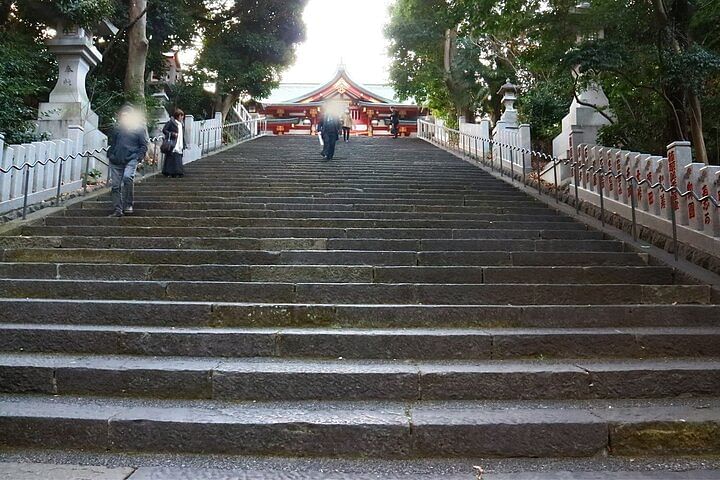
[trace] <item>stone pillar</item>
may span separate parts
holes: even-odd
[[[692,162],[691,142],[685,141],[678,141],[668,145],[667,149],[669,185],[678,187],[680,192],[684,192],[685,188],[681,184],[681,180],[680,176]],[[675,193],[671,197],[671,206],[676,211],[678,222],[683,225],[688,225],[687,208],[680,208],[681,203],[686,206],[687,201],[681,201]]]
[[[58,26],[56,37],[47,41],[48,50],[57,57],[59,72],[57,84],[50,94],[48,102],[44,102],[39,105],[38,129],[42,133],[48,132],[53,138],[65,138],[69,125],[81,125],[85,130],[84,148],[90,150],[107,146],[107,137],[98,130],[99,119],[96,113],[92,111],[85,84],[87,73],[102,60],[102,55],[92,44],[92,34],[83,28]]]
[[[152,138],[159,136],[162,132],[162,129],[166,123],[170,120],[170,116],[164,105],[169,99],[166,93],[164,91],[152,94],[152,95],[160,104],[150,112],[150,118],[152,127],[149,133]]]

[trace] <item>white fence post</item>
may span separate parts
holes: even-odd
[[[83,159],[79,154],[83,152],[84,138],[84,127],[77,125],[68,127],[68,137],[70,140],[70,144],[68,149],[68,153],[76,156],[72,161],[68,162],[65,168],[66,172],[64,176],[66,182],[72,181],[75,179],[80,179],[83,172]]]
[[[0,173],[0,203],[1,203],[9,199],[10,184],[11,172],[6,173]],[[0,133],[0,168],[4,170],[8,169],[12,163],[11,157],[9,155],[5,150],[5,145],[4,141],[5,139],[4,134]]]

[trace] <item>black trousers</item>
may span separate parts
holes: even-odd
[[[334,135],[328,135],[330,136],[323,135],[324,146],[323,151],[323,155],[328,159],[332,159],[334,156],[336,144],[338,137],[335,133]]]
[[[350,133],[351,129],[350,127],[342,127],[343,133],[343,139],[346,141],[348,141],[350,137]]]

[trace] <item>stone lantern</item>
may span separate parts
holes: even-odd
[[[611,124],[610,120],[600,113],[600,109],[607,115],[612,117],[612,113],[609,109],[609,101],[602,88],[599,84],[590,80],[577,91],[577,97],[573,99],[568,114],[562,119],[562,131],[553,141],[553,155],[561,159],[571,158],[575,147],[583,143],[596,144],[599,131],[602,127]],[[584,0],[569,11],[574,24],[579,24],[583,16],[588,14],[591,4]],[[587,39],[603,39],[605,30],[601,29],[591,33],[584,32],[578,25],[575,29],[576,43],[580,43]],[[577,82],[583,74],[579,71],[579,66],[573,66],[571,73]],[[562,180],[570,174],[569,168],[563,167],[560,172]]]
[[[504,108],[504,110],[500,120],[508,125],[517,126],[518,120],[517,111],[514,105],[517,100],[517,94],[518,90],[516,86],[510,82],[510,80],[506,78],[506,83],[502,85],[497,93],[502,96],[501,102]]]
[[[54,138],[63,138],[67,136],[68,126],[82,126],[85,133],[85,148],[98,148],[106,144],[106,137],[98,130],[99,122],[98,115],[92,110],[85,86],[86,78],[90,70],[102,61],[102,56],[93,43],[92,33],[83,27],[58,25],[56,36],[47,41],[48,50],[57,58],[59,71],[57,83],[49,96],[49,101],[39,104],[38,129],[40,133],[48,133]],[[108,22],[104,22],[101,27],[112,33],[118,30]]]

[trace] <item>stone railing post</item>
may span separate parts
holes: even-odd
[[[221,112],[216,112],[214,118],[215,122],[214,141],[213,149],[220,148],[222,144],[223,128],[223,121]]]
[[[194,115],[185,115],[184,131],[184,135],[186,135],[187,150],[185,152],[183,159],[184,163],[188,163],[197,160],[200,155],[200,146],[194,119]]]
[[[71,142],[70,152],[73,154],[83,153],[84,149],[84,128],[79,125],[73,125],[68,128],[68,137]],[[78,155],[74,160],[67,162],[64,168],[65,170],[65,178],[72,180],[80,179],[83,172],[85,159]]]
[[[685,187],[680,176],[685,174],[686,169],[692,162],[691,142],[685,141],[678,141],[670,144],[667,148],[668,152],[667,156],[668,160],[668,179],[670,186],[677,186],[680,192],[685,192]],[[679,225],[688,225],[688,218],[686,205],[686,201],[680,199],[678,195],[675,194],[671,195],[671,207],[676,211]],[[681,209],[681,204],[685,207]]]

